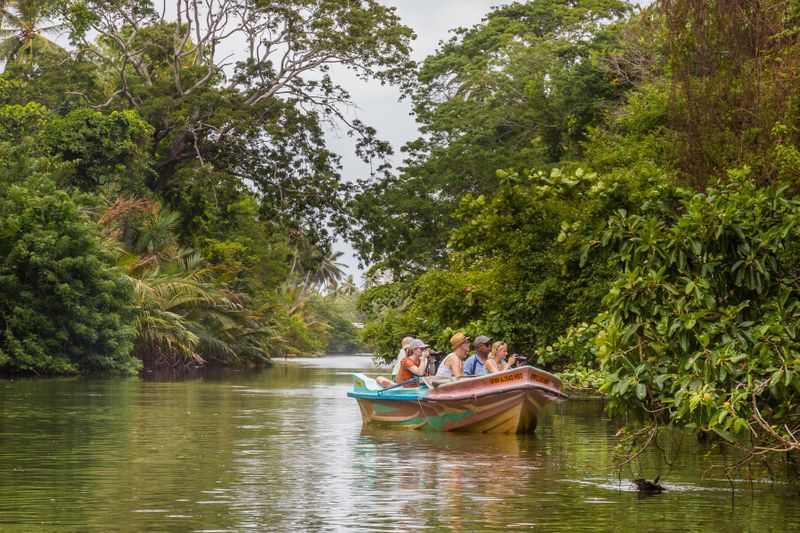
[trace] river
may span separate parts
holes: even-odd
[[[0,381],[0,531],[392,531],[421,529],[455,531],[559,530],[570,531],[800,531],[800,498],[795,489],[778,483],[729,481],[717,473],[704,473],[715,456],[687,438],[677,463],[660,471],[668,492],[647,497],[635,492],[628,481],[632,473],[611,468],[616,425],[605,416],[600,401],[570,401],[547,408],[534,435],[469,435],[363,429],[356,401],[346,397],[353,371],[375,372],[368,357],[341,356],[312,360],[278,361],[275,367],[257,373],[233,372],[182,381],[163,382],[137,379],[17,379]],[[660,469],[652,453],[634,466],[652,479]]]

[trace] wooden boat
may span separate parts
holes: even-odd
[[[420,378],[420,386],[408,388],[380,388],[375,380],[362,374],[353,374],[353,390],[346,394],[358,401],[364,424],[389,428],[418,429],[436,431],[461,431],[485,433],[521,433],[535,431],[540,410],[551,402],[568,399],[562,391],[562,381],[552,374],[536,368],[526,366],[484,376],[454,378],[430,377]]]

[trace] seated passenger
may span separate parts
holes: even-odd
[[[400,368],[400,365],[407,355],[407,348],[414,339],[414,337],[407,336],[402,339],[401,344],[401,348],[398,354],[398,356],[392,370],[392,379],[394,380]]]
[[[390,387],[396,384],[396,376],[400,368],[401,363],[407,356],[407,349],[409,345],[414,339],[414,337],[406,336],[401,340],[401,348],[392,370],[391,380],[385,377],[381,376],[376,377],[376,381],[381,387],[385,388]]]
[[[469,354],[469,339],[463,332],[457,332],[451,337],[450,341],[451,347],[453,351],[447,355],[440,365],[435,376],[454,377],[459,377],[464,375],[463,370],[464,361]]]
[[[428,362],[427,351],[423,354],[423,350],[429,346],[419,339],[414,339],[409,345],[407,349],[407,356],[402,362],[396,378],[398,384],[409,380],[416,376],[417,377],[425,376]],[[415,387],[417,383],[411,383],[404,386]]]
[[[496,341],[493,345],[484,365],[487,374],[499,372],[507,370],[513,367],[516,362],[516,354],[512,355],[506,362],[506,356],[508,351],[506,342],[501,341]]]
[[[490,351],[491,342],[491,338],[484,335],[479,335],[475,341],[476,353],[468,358],[464,364],[464,374],[468,376],[477,376],[485,374],[484,364]]]

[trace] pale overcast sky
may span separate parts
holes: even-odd
[[[418,36],[413,43],[413,58],[419,62],[435,51],[440,41],[448,39],[453,28],[474,26],[494,7],[511,3],[500,0],[383,0],[384,4],[396,7],[402,22],[413,29]],[[411,113],[409,100],[399,101],[400,93],[397,88],[363,81],[347,72],[337,72],[337,80],[349,91],[359,109],[353,114],[367,124],[376,128],[380,138],[390,142],[395,151],[394,166],[403,161],[400,149],[405,143],[417,137],[417,125]],[[353,141],[342,132],[330,132],[328,137],[330,150],[342,156],[344,178],[351,181],[369,176],[369,167],[353,155]],[[360,285],[363,273],[357,268],[358,262],[349,243],[340,241],[335,244],[334,250],[345,252],[340,261],[348,265],[346,272],[353,275]]]

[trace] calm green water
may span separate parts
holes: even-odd
[[[700,479],[710,460],[694,443],[685,443],[681,462],[661,474],[670,491],[643,499],[617,471],[601,468],[610,465],[615,426],[604,417],[600,402],[571,401],[548,409],[535,436],[499,436],[363,430],[356,402],[346,397],[352,370],[371,368],[369,357],[333,357],[320,360],[291,361],[257,374],[235,373],[180,382],[69,379],[0,381],[0,531],[204,531],[431,530],[700,531],[800,531],[800,498],[785,486],[766,483],[737,483],[734,492],[726,480]],[[650,457],[642,464],[650,478],[657,473]]]

